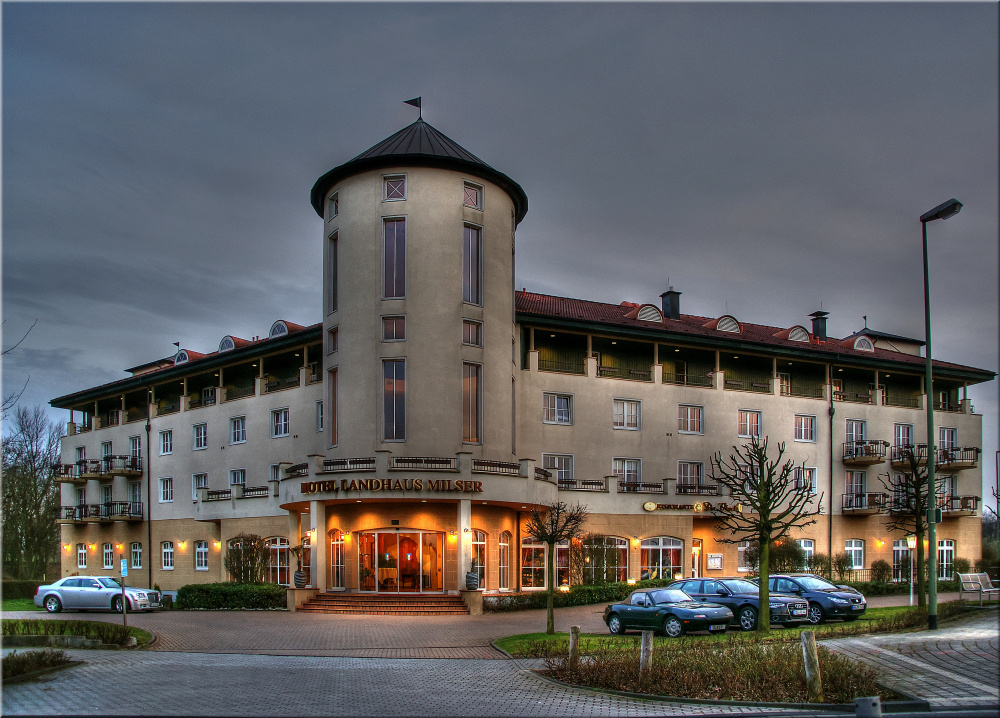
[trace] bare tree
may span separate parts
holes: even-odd
[[[58,460],[60,448],[60,431],[48,418],[40,406],[15,408],[2,442],[2,531],[3,547],[2,552],[4,572],[15,578],[28,579],[42,578],[47,563],[58,560],[59,530],[57,523],[60,502],[59,487],[51,467]]]
[[[17,403],[23,394],[30,379],[30,374],[18,392],[12,392],[2,397],[2,406],[0,406],[0,414],[5,420],[8,413]],[[3,350],[0,355],[6,356],[19,346],[24,340],[37,323],[37,318],[15,344]],[[5,324],[7,320],[3,320],[0,325]]]
[[[726,460],[719,451],[711,459],[711,478],[726,489],[736,503],[731,505],[717,504],[710,509],[716,521],[716,528],[725,537],[716,540],[729,544],[749,541],[756,543],[760,578],[759,605],[763,614],[769,604],[770,549],[773,544],[787,535],[791,528],[812,525],[822,510],[822,494],[816,497],[808,480],[794,477],[796,465],[790,460],[782,461],[785,449],[784,443],[778,443],[778,456],[770,461],[768,454],[768,439],[753,437],[749,443],[740,447],[732,446],[733,451]],[[769,632],[769,615],[761,615],[757,623],[757,632]]]
[[[926,601],[925,592],[925,572],[924,539],[927,528],[927,516],[931,504],[927,483],[926,454],[920,455],[914,447],[907,447],[902,450],[907,467],[905,471],[894,474],[890,473],[880,475],[879,479],[888,494],[886,505],[889,519],[885,524],[887,531],[916,535],[916,562],[918,605],[923,607]]]
[[[556,578],[555,555],[555,547],[559,542],[571,540],[579,536],[588,515],[587,507],[578,504],[569,507],[565,502],[555,502],[539,508],[533,508],[529,513],[525,526],[525,532],[536,541],[547,544],[547,569],[548,573],[547,588],[547,634],[554,634],[554,595]]]

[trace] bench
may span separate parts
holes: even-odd
[[[961,583],[960,596],[964,592],[978,592],[981,606],[984,594],[988,597],[997,597],[1000,593],[1000,587],[993,586],[990,578],[987,573],[970,574],[960,574],[958,576]]]

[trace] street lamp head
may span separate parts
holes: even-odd
[[[924,223],[939,219],[945,220],[953,216],[959,212],[964,205],[956,199],[953,198],[939,205],[920,216],[920,222]]]

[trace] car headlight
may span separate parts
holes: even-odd
[[[771,603],[770,602],[769,607],[772,611],[781,611],[781,609],[785,608],[785,605],[780,603]]]
[[[834,597],[830,597],[830,601],[835,604],[846,605],[850,603],[850,600]]]
[[[146,594],[143,592],[137,592],[133,595],[138,599],[142,599],[142,600],[146,599]]]

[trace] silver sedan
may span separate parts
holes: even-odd
[[[35,606],[44,607],[50,614],[64,609],[87,610],[111,610],[122,612],[122,586],[114,579],[107,577],[74,576],[61,579],[51,584],[40,586],[36,591],[34,598]],[[125,592],[129,611],[149,610],[161,607],[160,592],[126,587]]]

